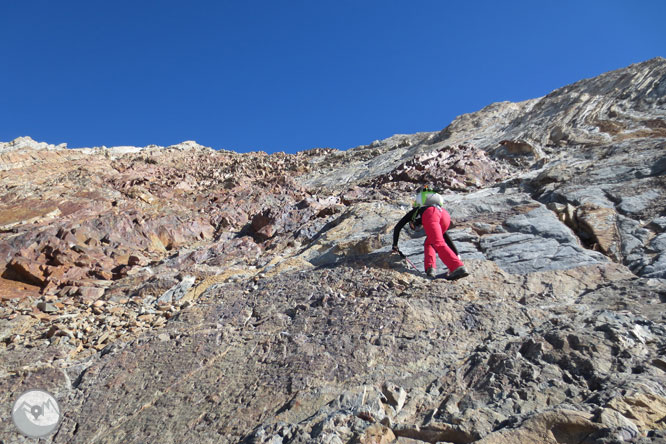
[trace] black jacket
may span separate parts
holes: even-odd
[[[393,240],[393,248],[397,248],[400,232],[405,225],[411,221],[415,222],[414,223],[415,227],[418,227],[422,225],[422,220],[421,218],[423,213],[429,206],[423,206],[414,208],[407,213],[396,225],[394,229]],[[459,254],[454,244],[446,232],[443,233],[444,239],[447,244],[452,251],[457,255]]]

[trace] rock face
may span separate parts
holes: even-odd
[[[458,118],[441,132],[399,135],[346,151],[315,149],[293,155],[215,151],[190,141],[168,147],[65,148],[23,138],[0,145],[0,443],[26,442],[10,421],[12,402],[27,388],[44,388],[56,396],[64,415],[49,443],[487,443],[658,443],[666,440],[666,326],[666,60],[658,58],[561,88],[544,97],[520,103],[499,103]],[[458,281],[430,280],[390,251],[394,224],[409,210],[414,189],[425,183],[444,189],[445,205],[454,219],[450,233],[471,275]],[[419,269],[423,262],[423,231],[403,230],[399,247]]]

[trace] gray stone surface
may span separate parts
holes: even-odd
[[[641,270],[641,274],[646,277],[651,278],[666,278],[666,253],[662,253],[655,257],[653,261],[647,265]]]
[[[561,243],[552,238],[541,238],[530,234],[514,233],[485,236],[481,241],[481,247],[488,259],[495,262],[507,272],[525,274],[537,271],[560,270],[578,266],[591,264],[606,260],[603,255],[590,253],[575,244],[567,243]]]
[[[666,217],[659,217],[654,219],[651,223],[653,225],[659,230],[662,231],[666,231]]]
[[[621,212],[627,214],[640,214],[648,208],[652,207],[653,201],[661,196],[659,192],[651,190],[639,195],[622,197],[618,207]]]
[[[196,279],[194,276],[184,276],[180,282],[165,292],[157,299],[156,303],[166,303],[164,304],[178,303],[187,293],[194,284]]]
[[[661,252],[666,251],[666,234],[661,234],[652,239],[652,240],[649,245],[651,249],[652,249],[657,252]]]

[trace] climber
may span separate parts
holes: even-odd
[[[450,271],[446,279],[455,280],[469,275],[458,255],[457,249],[446,232],[450,225],[450,215],[443,207],[443,197],[435,191],[427,186],[418,190],[413,207],[397,224],[394,229],[393,242],[393,252],[399,253],[398,244],[400,232],[405,224],[409,223],[410,228],[414,229],[418,226],[423,225],[426,235],[424,246],[424,265],[426,273],[429,277],[435,277],[436,257],[435,252]]]

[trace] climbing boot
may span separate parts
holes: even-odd
[[[435,269],[432,267],[431,267],[426,270],[426,275],[431,278],[434,278],[435,276]]]
[[[465,277],[469,275],[468,271],[466,270],[464,266],[461,266],[457,268],[452,272],[447,275],[446,279],[449,280],[456,280]]]

